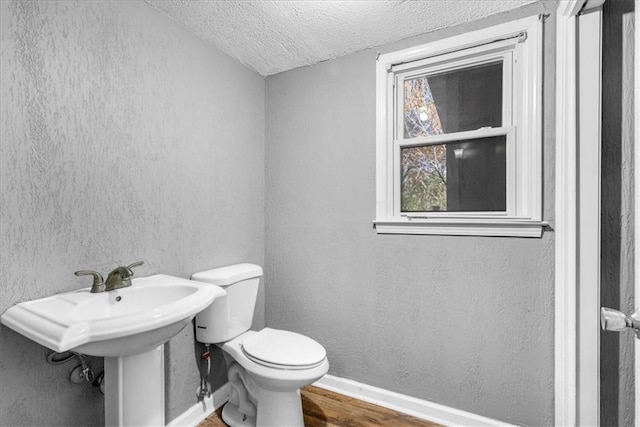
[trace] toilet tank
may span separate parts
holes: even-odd
[[[208,283],[220,286],[226,291],[226,296],[217,298],[210,306],[196,315],[196,341],[209,344],[225,342],[249,330],[252,324],[259,285],[259,281],[264,271],[259,265],[244,263],[199,272],[192,275],[191,280]]]

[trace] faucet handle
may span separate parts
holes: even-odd
[[[128,269],[132,269],[132,268],[140,266],[144,264],[144,261],[137,261],[127,266]]]
[[[83,270],[79,271],[76,271],[74,274],[77,276],[86,276],[90,275],[93,276],[93,285],[99,284],[103,282],[103,279],[101,274],[95,271],[89,270]]]
[[[90,293],[96,293],[101,292],[105,290],[105,286],[102,275],[96,271],[88,270],[81,270],[74,273],[77,276],[86,276],[90,275],[93,276],[93,280],[92,287]]]
[[[144,262],[142,261],[138,261],[131,264],[126,267],[128,271],[130,276],[128,277],[132,277],[134,274],[132,270],[132,268],[140,266],[144,264]]]

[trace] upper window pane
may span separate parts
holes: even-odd
[[[404,80],[404,138],[420,137],[473,130],[483,127],[502,127],[503,63],[498,62],[432,75],[413,78]]]

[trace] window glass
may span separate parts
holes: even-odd
[[[506,211],[506,135],[497,136],[444,143],[401,148],[401,212],[470,211],[476,212],[497,211]]]
[[[474,130],[484,127],[502,127],[503,63],[498,62],[432,75],[418,77],[404,80],[404,138],[411,138]]]

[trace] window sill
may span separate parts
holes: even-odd
[[[398,234],[431,235],[479,236],[510,237],[518,237],[541,238],[544,226],[548,225],[543,221],[539,221],[523,219],[491,219],[469,218],[444,218],[440,219],[421,219],[373,220],[374,225],[378,234]]]

